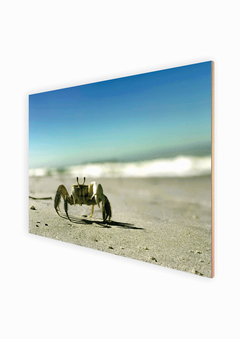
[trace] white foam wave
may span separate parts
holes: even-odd
[[[211,156],[203,157],[199,157],[179,156],[175,158],[165,159],[159,159],[148,161],[121,163],[104,163],[88,164],[76,166],[71,166],[66,169],[66,174],[73,177],[93,177],[91,178],[105,177],[180,177],[206,175],[211,173]],[[29,176],[41,176],[48,175],[59,176],[60,172],[56,169],[37,168],[39,169],[29,169]]]

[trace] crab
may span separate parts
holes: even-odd
[[[58,215],[60,216],[59,212],[60,210],[59,205],[62,197],[64,201],[64,209],[67,217],[71,222],[71,220],[68,214],[68,204],[73,205],[79,204],[80,205],[91,205],[92,207],[91,213],[89,217],[90,218],[92,217],[94,210],[94,206],[97,205],[100,209],[100,202],[102,202],[102,214],[103,222],[106,222],[107,218],[111,221],[112,212],[110,203],[106,195],[103,194],[103,189],[101,184],[98,184],[94,181],[89,184],[89,186],[84,184],[86,179],[84,176],[83,184],[79,184],[78,177],[76,177],[77,185],[72,185],[71,196],[69,194],[67,190],[64,185],[60,185],[57,190],[54,201],[54,207]]]

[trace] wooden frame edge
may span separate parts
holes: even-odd
[[[213,61],[211,63],[211,98],[212,96],[211,105],[211,116],[212,120],[211,127],[211,210],[212,215],[211,218],[211,243],[212,247],[211,252],[212,253],[211,258],[211,277],[213,278],[215,275],[215,204],[214,206],[215,200],[215,131],[214,127],[215,123],[215,65]]]

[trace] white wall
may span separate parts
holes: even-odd
[[[38,1],[1,1],[0,10],[0,74],[1,150],[2,154],[1,183],[1,213],[2,217],[0,243],[1,259],[0,300],[1,322],[0,333],[2,338],[172,338],[180,337],[189,338],[237,338],[240,333],[238,324],[239,318],[239,238],[240,232],[239,213],[239,63],[240,59],[239,38],[239,7],[237,1],[220,2],[208,0],[196,1],[177,0],[159,1],[107,1],[46,0]],[[209,279],[95,251],[27,234],[28,232],[28,94],[183,65],[214,59],[216,67],[216,278]]]

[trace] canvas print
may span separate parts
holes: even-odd
[[[214,224],[213,201],[214,166],[213,155],[213,62],[209,61],[195,64],[67,88],[29,95],[29,233],[55,239],[109,253],[206,277],[214,277]]]

